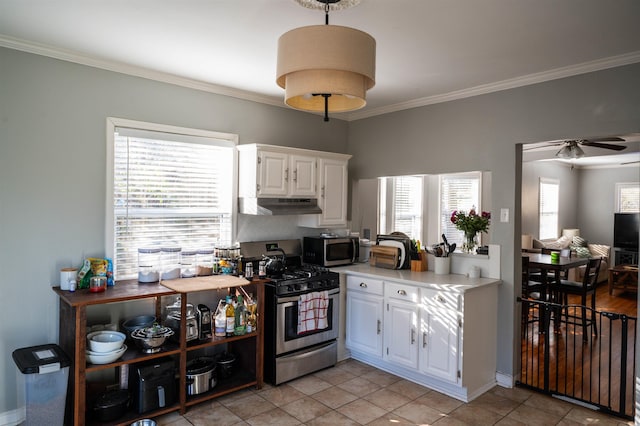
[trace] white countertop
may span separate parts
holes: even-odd
[[[458,292],[462,293],[485,286],[501,284],[501,280],[493,278],[469,278],[465,275],[457,274],[442,275],[436,274],[432,271],[425,271],[417,272],[406,269],[400,270],[396,270],[374,267],[367,263],[357,263],[355,264],[330,268],[331,270],[342,274],[367,276],[374,278],[385,280],[390,280],[419,286]]]

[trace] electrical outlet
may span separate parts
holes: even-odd
[[[500,215],[500,222],[509,222],[509,209],[507,208],[501,208]]]

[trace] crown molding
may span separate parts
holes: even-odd
[[[105,59],[42,44],[21,40],[0,34],[0,46],[106,70],[139,77],[212,93],[280,107],[287,108],[282,99],[220,85],[213,84],[174,75],[124,63]],[[350,113],[341,113],[335,118],[352,121],[423,106],[446,102],[525,86],[577,75],[636,63],[640,62],[640,50],[625,54],[606,58],[532,74],[437,95],[422,98],[378,108],[366,109]]]
[[[109,60],[55,47],[9,37],[0,34],[0,46],[61,60],[124,74],[162,82],[211,93],[267,104],[284,107],[284,101],[280,98],[276,98],[226,86],[208,83],[193,79],[177,76],[173,74],[156,71],[126,63]]]
[[[413,100],[383,107],[356,112],[348,114],[348,121],[351,121],[408,109],[440,103],[521,87],[558,79],[621,66],[628,65],[640,62],[640,50],[629,53],[568,66],[491,83],[460,90]]]

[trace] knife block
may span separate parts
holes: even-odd
[[[419,255],[419,259],[417,260],[411,260],[411,271],[421,272],[424,271],[428,270],[427,258],[426,251],[422,251],[418,253]]]

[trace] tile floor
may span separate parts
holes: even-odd
[[[384,425],[392,426],[413,425],[463,426],[468,425],[574,425],[587,424],[608,425],[633,425],[632,421],[628,422],[618,418],[604,415],[570,403],[519,388],[508,389],[497,386],[470,403],[462,402],[351,359],[339,363],[336,367],[324,370],[275,387],[267,384],[260,390],[248,389],[192,407],[182,416],[175,412],[156,419],[158,425],[170,426],[231,425]]]

